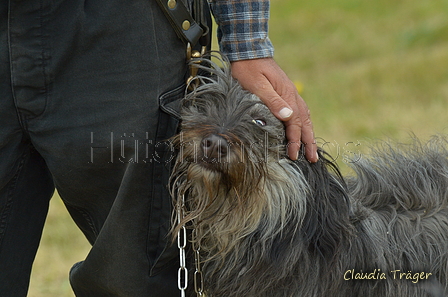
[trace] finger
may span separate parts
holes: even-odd
[[[317,145],[314,135],[312,123],[310,118],[310,114],[308,110],[305,118],[303,118],[302,125],[302,141],[305,147],[305,156],[308,161],[312,163],[318,162]]]
[[[299,154],[301,146],[301,134],[302,130],[300,126],[296,123],[294,123],[290,121],[286,122],[285,123],[285,129],[286,137],[288,141],[287,148],[288,157],[292,160],[296,160],[299,158]]]
[[[297,96],[296,100],[298,107],[300,117],[301,125],[301,140],[304,145],[305,149],[305,157],[309,162],[313,163],[318,161],[317,144],[315,140],[314,133],[313,125],[311,120],[310,111],[308,107],[302,97],[296,92]]]

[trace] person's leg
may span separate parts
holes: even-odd
[[[3,166],[8,162],[2,162],[2,173],[0,187],[0,295],[13,297],[26,296],[28,288],[32,264],[39,244],[45,219],[47,214],[49,201],[54,190],[53,183],[43,158],[27,143],[19,150],[10,151],[12,145],[6,145],[0,148],[0,156],[18,160],[10,160],[9,167]],[[1,129],[0,136],[6,135],[1,133],[5,130]],[[9,175],[3,174],[9,171]]]
[[[93,246],[85,261],[75,265],[70,274],[71,283],[77,297],[126,296],[178,296],[176,250],[172,247],[162,253],[169,240],[167,236],[171,214],[171,202],[166,185],[169,172],[169,160],[173,153],[163,142],[175,133],[177,121],[159,109],[159,95],[183,84],[186,72],[184,45],[177,37],[155,1],[140,0],[132,1],[62,1],[41,1],[38,5],[41,13],[35,18],[34,37],[41,53],[38,59],[34,52],[26,53],[37,63],[43,77],[42,86],[29,85],[28,73],[24,66],[13,62],[12,71],[17,78],[15,89],[29,95],[25,99],[15,101],[21,113],[26,115],[26,126],[35,149],[43,156],[53,176],[55,184],[71,215]],[[10,7],[10,30],[21,30],[22,25],[29,16],[30,3],[19,2]],[[17,34],[10,38],[12,62],[23,57],[15,50],[28,36]],[[40,90],[34,97],[27,93],[29,89]],[[182,87],[174,95],[182,97]]]
[[[26,132],[26,123],[14,104],[14,100],[20,98],[21,94],[13,93],[11,81],[9,46],[8,41],[9,37],[8,30],[8,1],[3,1],[0,5],[0,292],[0,296],[19,297],[26,296],[28,288],[32,264],[40,241],[43,226],[48,210],[48,204],[54,190],[53,182],[44,160],[33,147]],[[21,49],[15,49],[21,55]]]

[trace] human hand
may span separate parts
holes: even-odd
[[[272,58],[262,58],[258,59],[235,61],[231,63],[232,74],[240,83],[244,88],[256,95],[265,103],[274,115],[285,123],[286,131],[286,137],[288,141],[288,155],[291,160],[297,160],[301,141],[305,146],[305,156],[309,162],[313,163],[318,161],[317,147],[314,135],[309,109],[294,85],[284,72]]]

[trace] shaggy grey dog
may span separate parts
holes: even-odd
[[[448,252],[448,161],[447,138],[437,137],[424,144],[416,140],[410,145],[377,144],[369,156],[352,163],[355,177],[343,178],[327,154],[320,150],[320,161],[312,165],[303,158],[293,162],[287,157],[283,125],[256,96],[245,91],[231,76],[227,66],[222,70],[210,61],[202,68],[211,72],[213,77],[201,77],[202,85],[183,99],[181,132],[175,139],[179,154],[171,177],[172,195],[180,203],[179,197],[185,196],[186,213],[181,223],[173,227],[174,234],[184,224],[195,230],[193,244],[200,247],[201,266],[204,276],[206,296],[270,297],[283,296],[301,297],[324,296],[396,296],[408,297],[443,296],[447,286]]]

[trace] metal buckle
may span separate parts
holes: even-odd
[[[202,62],[201,58],[206,54],[207,48],[206,46],[202,46],[201,51],[193,50],[190,43],[187,43],[187,47],[186,56],[190,69],[190,75],[187,79],[186,81],[188,88],[189,92],[196,88],[199,84],[199,80],[197,80],[198,67],[195,65],[201,64]]]

